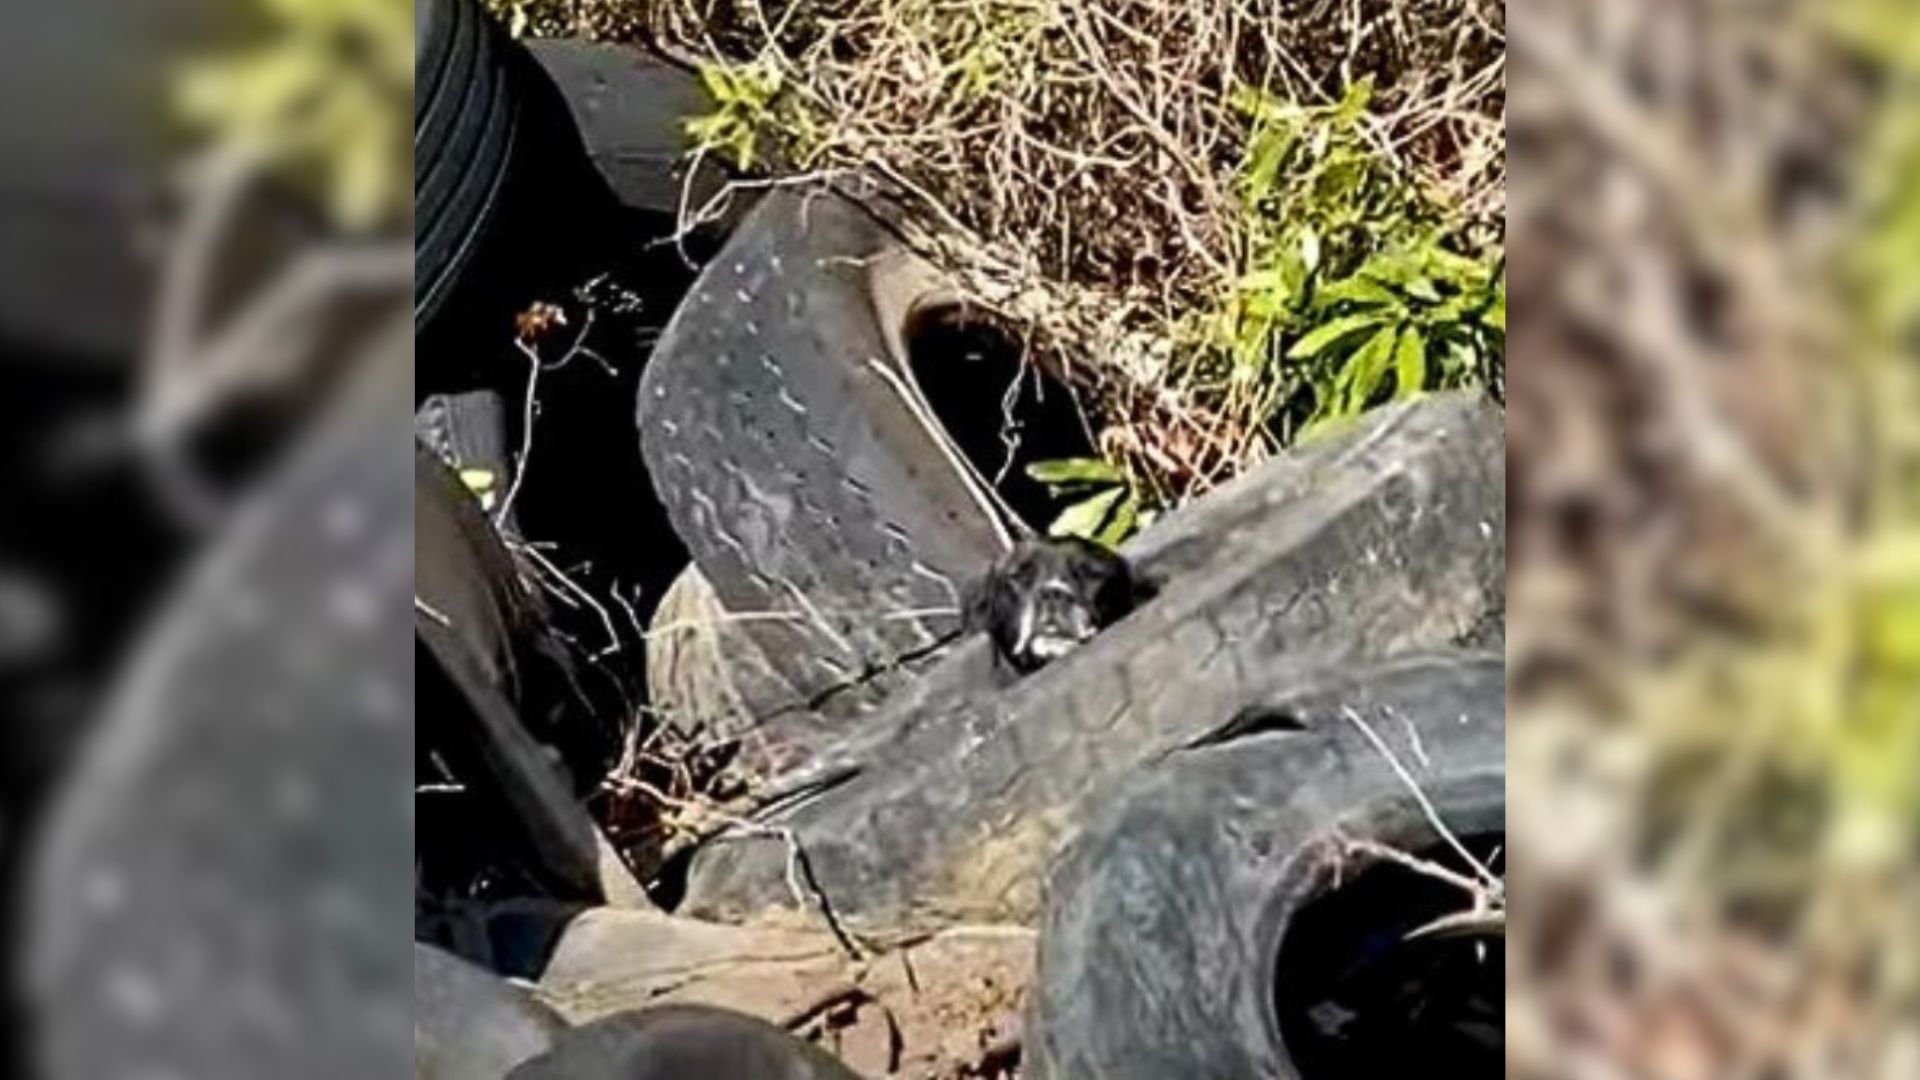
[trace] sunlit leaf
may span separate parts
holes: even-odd
[[[1137,493],[1129,489],[1103,528],[1093,538],[1110,547],[1117,546],[1133,534],[1138,525],[1139,503]]]
[[[1505,291],[1501,290],[1480,317],[1482,322],[1489,327],[1504,333],[1506,329],[1505,308]]]
[[[1294,343],[1287,353],[1288,359],[1302,359],[1314,357],[1337,342],[1379,324],[1383,317],[1380,313],[1370,311],[1338,318],[1320,326]]]
[[[1376,281],[1357,276],[1319,287],[1315,295],[1315,300],[1324,305],[1351,303],[1369,306],[1398,303],[1398,297],[1390,290]]]
[[[1116,483],[1124,481],[1124,475],[1107,461],[1097,458],[1070,458],[1033,462],[1028,464],[1025,471],[1030,478],[1046,484],[1063,485],[1082,483]]]
[[[1070,506],[1059,515],[1049,527],[1049,535],[1057,537],[1068,536],[1096,539],[1100,531],[1106,524],[1110,515],[1127,491],[1122,486],[1106,489]]]
[[[1372,397],[1389,369],[1399,332],[1397,328],[1389,326],[1382,328],[1363,344],[1349,360],[1342,380],[1345,388],[1348,411],[1358,410]]]
[[[1427,376],[1426,353],[1426,341],[1418,328],[1408,326],[1401,334],[1394,356],[1394,368],[1396,381],[1395,398],[1406,397],[1418,392],[1425,386]]]

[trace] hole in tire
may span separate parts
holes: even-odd
[[[1282,1038],[1300,1075],[1313,1080],[1361,1076],[1420,1075],[1498,1075],[1504,1068],[1504,940],[1497,936],[1426,937],[1407,942],[1404,935],[1441,917],[1468,909],[1471,899],[1458,887],[1391,862],[1381,862],[1305,904],[1290,922],[1279,951],[1273,1001]],[[1503,833],[1491,832],[1462,837],[1464,844],[1485,866],[1504,842]],[[1443,843],[1412,854],[1458,872],[1469,872],[1457,853]]]
[[[965,457],[1023,522],[1042,533],[1059,509],[1045,487],[1025,474],[1032,462],[1061,458],[1095,456],[1090,437],[1068,386],[1025,359],[1025,348],[1009,329],[961,306],[943,305],[914,313],[906,332],[907,348],[914,378],[942,427]]]

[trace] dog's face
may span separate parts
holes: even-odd
[[[1015,668],[1026,673],[1059,658],[1126,614],[1133,604],[1136,592],[1128,564],[1120,556],[1086,540],[1068,538],[1022,542],[993,568],[977,586],[968,612],[970,628],[988,631],[1002,656]]]

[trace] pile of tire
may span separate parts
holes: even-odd
[[[696,564],[660,617],[705,636],[648,658],[652,683],[727,728],[775,778],[751,822],[712,839],[693,856],[681,913],[737,922],[805,902],[827,905],[843,925],[876,932],[929,930],[958,921],[1014,921],[1043,929],[1026,1042],[1028,1076],[1059,1077],[1350,1075],[1369,1046],[1498,1062],[1498,1000],[1474,988],[1442,1023],[1300,1027],[1276,1003],[1310,1004],[1319,988],[1280,965],[1294,922],[1323,927],[1314,905],[1376,866],[1381,849],[1430,853],[1499,890],[1484,863],[1453,856],[1461,836],[1497,843],[1504,816],[1504,427],[1497,404],[1456,393],[1378,409],[1347,430],[1304,445],[1157,523],[1123,550],[1157,597],[1065,658],[1017,681],[997,674],[987,641],[956,636],[954,590],[993,562],[1017,528],[936,421],[907,362],[915,320],[947,299],[864,198],[819,191],[771,194],[748,216],[678,310],[651,356],[636,413],[644,455]],[[1322,958],[1329,965],[1378,954],[1380,935],[1408,935],[1447,909],[1430,897],[1390,913]],[[1496,938],[1470,941],[1479,973],[1500,971]],[[805,852],[813,901],[792,888],[793,848]]]
[[[1441,395],[1384,408],[1279,458],[1159,521],[1123,550],[1154,598],[1063,659],[1019,679],[997,669],[989,642],[961,634],[958,595],[1024,528],[940,421],[912,363],[917,327],[954,297],[900,239],[871,189],[773,190],[739,221],[646,357],[634,419],[653,490],[693,562],[656,613],[645,666],[653,699],[697,717],[767,779],[756,806],[690,855],[676,915],[747,922],[802,903],[854,934],[918,933],[958,922],[1018,922],[1041,930],[1024,1043],[1026,1075],[1047,1078],[1335,1076],[1393,1072],[1378,1046],[1483,1060],[1489,1001],[1474,982],[1444,1017],[1396,1027],[1362,1017],[1318,969],[1352,969],[1361,983],[1447,909],[1424,898],[1357,929],[1326,913],[1399,850],[1475,876],[1503,826],[1504,432],[1500,408],[1473,395]],[[44,1032],[54,1076],[104,1075],[146,1062],[200,1075],[299,1069],[294,1047],[242,1045],[251,987],[291,963],[312,995],[289,1000],[305,1026],[374,1059],[397,1043],[351,992],[366,970],[393,968],[390,927],[334,919],[317,947],[288,957],[253,950],[261,935],[220,889],[178,890],[170,876],[208,849],[232,845],[238,877],[296,912],[338,913],[305,903],[312,875],[295,857],[406,831],[388,797],[404,780],[361,763],[395,760],[390,710],[419,672],[462,726],[449,745],[500,794],[480,831],[501,833],[550,895],[606,903],[605,845],[551,748],[590,718],[534,704],[570,676],[541,633],[542,614],[481,513],[439,461],[415,448],[413,654],[397,610],[353,634],[365,594],[407,563],[404,538],[355,524],[397,517],[392,465],[404,368],[387,355],[312,454],[291,466],[257,520],[222,546],[114,707],[48,833],[31,920],[36,998],[74,1002]],[[528,226],[512,202],[555,157],[530,148],[528,60],[469,0],[425,0],[417,6],[415,326],[427,337],[484,293]],[[491,1079],[714,1072],[720,1047],[737,1075],[839,1077],[845,1069],[763,1025],[721,1014],[654,1011],[570,1029],[497,980],[422,946],[415,953],[417,1075]],[[202,1004],[210,1020],[114,1044],[97,1033],[128,1026],[124,961],[152,942],[182,942],[254,981],[177,970],[166,994]],[[267,586],[334,621],[317,637],[248,603]],[[279,806],[269,844],[240,841],[241,807]],[[348,791],[347,814],[303,813],[301,792]],[[111,901],[127,889],[177,899],[124,917]],[[383,844],[369,873],[397,880],[405,857]],[[1479,970],[1498,970],[1497,942],[1473,940]],[[288,767],[236,770],[220,753]],[[805,854],[805,896],[793,889],[796,850]]]

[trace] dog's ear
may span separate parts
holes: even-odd
[[[963,630],[970,633],[988,630],[992,624],[994,599],[999,575],[997,567],[992,567],[968,581],[963,587],[961,597]]]

